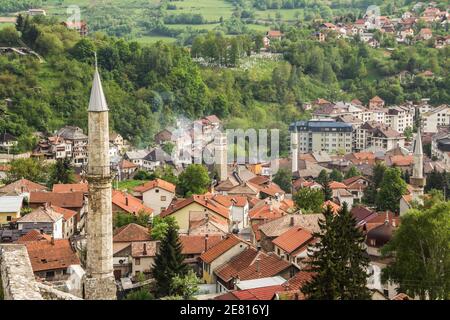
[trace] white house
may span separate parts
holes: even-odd
[[[176,186],[169,182],[165,181],[161,179],[156,179],[146,183],[133,189],[133,194],[137,197],[142,199],[145,206],[149,207],[153,210],[153,214],[156,216],[160,214],[164,210],[169,207],[172,201],[175,196],[175,192]]]

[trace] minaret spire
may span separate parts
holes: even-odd
[[[426,181],[423,174],[423,151],[422,140],[420,126],[419,124],[413,147],[413,152],[414,162],[413,173],[410,179],[410,183],[413,187],[412,194],[413,199],[421,203],[424,201],[420,198],[424,195],[424,188]]]
[[[104,93],[100,76],[98,69],[97,60],[97,56],[95,52],[95,69],[90,99],[88,111],[91,112],[98,112],[109,111],[108,107]]]

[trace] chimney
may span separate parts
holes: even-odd
[[[55,241],[53,234],[51,237],[51,245],[54,245],[55,243],[54,239]]]
[[[294,226],[294,218],[292,215],[290,218],[290,226]]]
[[[259,256],[256,260],[256,272],[259,273],[260,273],[260,260]]]
[[[203,244],[205,245],[204,249],[205,253],[208,249],[208,236],[209,238],[208,234],[206,234],[204,240],[205,243]]]
[[[41,228],[40,230],[40,234],[44,234],[44,229]]]
[[[147,254],[147,243],[144,242],[143,247],[143,256],[146,256]]]
[[[125,203],[127,207],[129,204],[128,194],[127,196],[126,194],[125,199]]]

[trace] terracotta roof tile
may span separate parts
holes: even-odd
[[[163,217],[170,215],[179,210],[189,205],[194,202],[210,210],[227,219],[229,219],[230,212],[229,209],[218,203],[212,200],[212,195],[208,194],[206,195],[194,195],[189,198],[177,202],[172,204],[164,211],[160,214],[162,218]]]
[[[30,204],[44,204],[46,203],[64,208],[82,208],[84,204],[84,193],[82,192],[57,193],[54,192],[30,192]]]
[[[60,193],[79,192],[88,193],[88,184],[86,183],[79,183],[77,184],[57,184],[53,185],[53,192]]]
[[[175,185],[171,183],[161,179],[158,178],[156,179],[148,182],[141,186],[136,187],[132,190],[134,191],[142,193],[155,188],[160,188],[172,193],[175,193],[176,187]]]
[[[131,195],[121,191],[117,190],[112,190],[112,203],[117,206],[121,209],[128,213],[136,215],[142,212],[149,214],[154,210],[144,205],[142,201],[135,197]]]
[[[72,210],[67,209],[52,205],[51,208],[55,211],[63,215],[65,220],[67,221],[68,220],[77,214],[77,212]]]
[[[343,183],[335,181],[333,181],[329,183],[329,187],[332,189],[345,189],[348,187]]]
[[[276,286],[271,286],[244,290],[234,291],[230,293],[238,300],[257,300],[262,301],[267,300],[271,300],[277,292],[282,291],[283,291],[283,287],[280,285],[274,285]]]
[[[68,239],[64,239],[53,240],[53,245],[51,241],[37,241],[25,243],[34,272],[58,269],[65,269],[71,265],[75,265],[80,264],[80,260],[72,248]]]
[[[146,241],[150,241],[151,239],[150,233],[148,229],[144,227],[137,224],[132,223],[127,225],[126,225],[119,228],[114,231],[113,242],[129,242]]]
[[[281,286],[290,290],[298,290],[302,288],[305,284],[312,280],[314,273],[301,270],[303,271],[301,271],[297,273],[285,283]]]
[[[51,236],[47,234],[43,233],[42,234],[39,230],[33,229],[26,234],[22,236],[18,239],[17,243],[23,243],[33,241],[40,241],[42,240],[49,241],[51,240]]]
[[[193,254],[197,255],[201,254],[205,252],[205,248],[210,249],[224,239],[219,235],[209,235],[206,239],[206,235],[180,235],[179,237],[182,245],[182,254],[188,255],[189,254]]]
[[[272,253],[267,254],[252,247],[250,247],[245,250],[231,259],[229,262],[217,268],[214,272],[216,276],[227,282],[234,278],[239,277],[240,280],[248,280],[257,279],[276,276],[291,266],[291,264]]]
[[[33,182],[29,180],[25,179],[21,179],[17,181],[16,181],[1,188],[0,187],[0,192],[4,193],[17,192],[21,193],[23,192],[27,192],[44,191],[48,188],[44,186]]]
[[[200,259],[207,263],[210,263],[229,250],[240,243],[246,243],[235,235],[229,235],[227,238],[221,241],[211,248],[205,252],[201,254]]]
[[[291,253],[297,249],[304,246],[306,243],[310,242],[313,238],[312,234],[306,230],[300,227],[293,227],[282,234],[273,240],[272,243],[287,252]]]

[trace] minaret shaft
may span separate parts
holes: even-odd
[[[89,186],[88,212],[86,225],[87,245],[86,278],[84,283],[85,299],[94,300],[111,300],[116,299],[116,286],[113,271],[113,249],[112,194],[109,149],[109,115],[98,71],[96,70],[93,83],[89,108],[88,128],[89,132],[88,161],[87,178]]]

